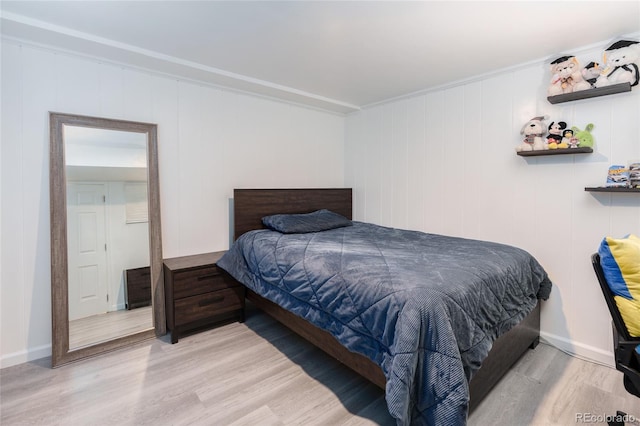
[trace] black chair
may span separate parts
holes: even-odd
[[[613,332],[615,363],[616,369],[622,372],[624,376],[624,387],[630,393],[640,398],[640,355],[636,352],[636,348],[640,343],[640,337],[632,337],[630,336],[614,299],[614,294],[607,283],[600,261],[600,257],[597,252],[591,256],[592,263],[602,291],[613,321]]]

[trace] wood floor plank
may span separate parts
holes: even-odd
[[[293,425],[391,425],[395,423],[386,410],[384,392],[258,311],[249,308],[245,324],[234,323],[181,338],[179,343],[172,345],[168,337],[139,343],[134,346],[54,369],[50,369],[50,359],[39,360],[0,370],[0,424],[12,426],[33,425],[125,425],[231,425],[235,426],[256,425],[288,426]],[[469,426],[502,425],[556,425],[575,424],[578,412],[606,416],[622,410],[640,419],[640,399],[628,394],[623,387],[621,374],[613,369],[574,358],[548,345],[541,344],[522,358],[469,417]]]
[[[237,420],[229,424],[229,426],[253,426],[257,425],[272,426],[281,426],[285,424],[280,419],[277,415],[272,412],[268,406],[262,406]]]

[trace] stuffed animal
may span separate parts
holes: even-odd
[[[516,149],[517,152],[525,151],[542,150],[548,149],[547,145],[543,139],[546,127],[543,121],[544,120],[548,119],[548,116],[537,116],[525,123],[521,130],[520,134],[525,136],[523,141]]]
[[[551,69],[552,77],[550,86],[548,88],[548,96],[553,96],[566,93],[570,93],[591,88],[590,84],[584,80],[579,62],[575,56],[563,56],[551,62]]]
[[[592,61],[583,68],[582,73],[584,80],[588,82],[594,88],[598,77],[602,74],[602,69],[598,63]]]
[[[561,121],[559,122],[553,122],[548,126],[548,130],[547,141],[548,149],[567,148],[567,145],[562,142],[562,132],[567,126],[566,122]]]
[[[562,144],[569,148],[577,148],[580,142],[579,141],[574,135],[574,131],[571,129],[567,129],[563,131]]]
[[[640,63],[640,42],[626,40],[622,40],[612,44],[612,45],[604,51],[603,59],[607,67],[598,78],[594,87],[603,87],[614,84],[624,83],[629,82],[632,87],[638,85],[640,78],[638,63]]]
[[[586,125],[585,130],[580,130],[578,127],[574,126],[570,129],[574,131],[575,137],[578,141],[577,144],[581,147],[588,147],[592,148],[594,145],[594,140],[591,131],[594,127],[594,125],[590,123]]]

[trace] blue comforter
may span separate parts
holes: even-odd
[[[331,333],[348,349],[367,356],[381,367],[387,379],[386,398],[389,411],[399,424],[465,425],[469,397],[468,382],[488,353],[494,340],[522,320],[535,306],[538,299],[547,299],[552,285],[544,270],[533,257],[521,249],[501,244],[388,228],[354,221],[352,226],[306,234],[284,234],[268,230],[251,231],[241,236],[217,264],[248,288]]]

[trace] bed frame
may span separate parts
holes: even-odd
[[[244,233],[251,230],[265,228],[261,220],[263,216],[282,213],[306,213],[325,208],[352,219],[352,189],[317,189],[234,189],[234,240]],[[501,378],[529,348],[535,348],[539,342],[540,304],[517,326],[496,340],[488,356],[470,382],[470,397],[469,412],[473,410]],[[380,367],[365,356],[349,351],[336,340],[332,335],[253,292],[248,289],[247,297],[253,304],[301,336],[378,386],[385,390],[386,380]]]

